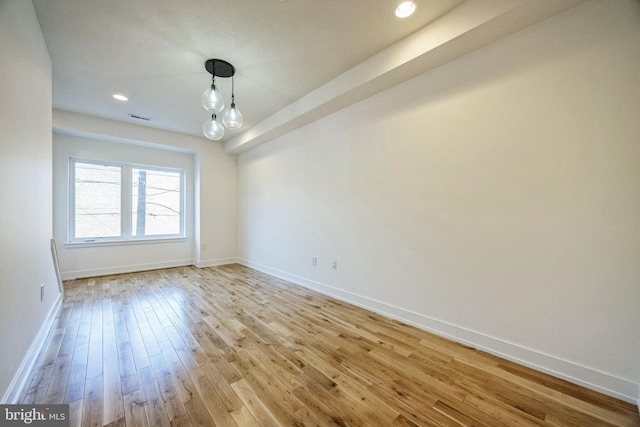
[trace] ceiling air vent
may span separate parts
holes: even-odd
[[[141,116],[130,113],[129,112],[129,117],[140,120],[149,121],[152,119],[150,118]]]

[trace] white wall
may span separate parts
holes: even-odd
[[[226,153],[222,144],[202,138],[59,110],[53,111],[54,142],[54,200],[54,234],[58,242],[61,271],[64,279],[136,271],[182,265],[209,266],[235,262],[237,251],[237,157]],[[184,167],[193,178],[193,187],[188,188],[191,198],[188,208],[188,223],[189,239],[185,242],[162,242],[84,247],[64,245],[68,238],[68,164],[70,156],[113,159],[118,158],[137,163],[177,167]]]
[[[60,298],[50,250],[50,240],[52,236],[51,101],[52,86],[50,58],[31,1],[3,0],[0,4],[0,125],[0,166],[4,183],[0,187],[0,204],[2,208],[0,227],[0,392],[1,402],[13,402],[16,397],[14,391],[20,388],[21,372],[27,371],[40,341],[46,335],[49,317]],[[45,284],[44,301],[40,300],[40,284]]]
[[[585,4],[241,155],[239,161],[240,256],[246,264],[356,303],[633,402],[639,398],[640,368],[640,85],[640,3],[632,0],[618,1],[597,0]],[[318,266],[311,266],[311,256],[318,256]],[[338,270],[331,269],[331,260],[338,261]]]

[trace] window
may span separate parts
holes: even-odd
[[[181,187],[182,177],[181,173],[172,171],[132,168],[132,227],[134,236],[169,235],[180,234],[181,224]]]
[[[121,236],[121,196],[122,176],[121,167],[86,163],[75,163],[75,238],[117,237]]]
[[[179,170],[147,166],[71,159],[71,190],[70,241],[75,242],[110,241],[184,237],[184,170]]]

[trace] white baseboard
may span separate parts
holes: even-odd
[[[47,315],[37,334],[33,340],[29,349],[16,373],[13,378],[5,394],[2,398],[2,404],[13,404],[17,403],[24,389],[28,386],[27,382],[31,372],[35,365],[39,354],[44,346],[47,342],[63,300],[63,294],[59,293],[57,300]]]
[[[140,264],[120,266],[71,271],[65,271],[61,273],[63,280],[69,280],[81,278],[101,276],[136,272],[184,266],[190,265],[194,265],[194,260],[190,259],[183,260],[176,260],[153,263]]]
[[[95,277],[108,275],[121,274],[177,267],[193,265],[199,268],[211,267],[236,263],[239,261],[236,257],[224,258],[212,260],[208,260],[200,261],[191,259],[185,260],[178,260],[154,263],[141,264],[101,268],[61,272],[62,280],[72,280],[80,278]]]
[[[244,259],[239,258],[238,263],[248,267],[285,280],[352,304],[401,321],[419,328],[487,352],[514,362],[619,399],[640,406],[640,384],[535,350],[512,343],[418,313],[311,280]]]
[[[213,260],[201,260],[194,262],[194,265],[199,268],[212,267],[231,264],[238,263],[238,259],[235,257],[230,258],[225,258]]]

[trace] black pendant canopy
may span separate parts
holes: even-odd
[[[207,71],[211,74],[215,76],[226,78],[234,76],[235,72],[235,69],[233,65],[226,61],[218,59],[210,59],[205,62],[205,67]]]

